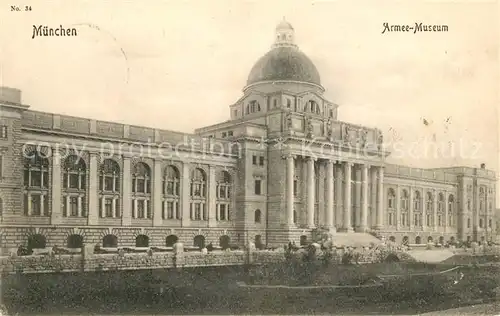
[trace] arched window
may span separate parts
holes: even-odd
[[[151,172],[150,167],[146,164],[142,162],[137,162],[134,166],[132,173],[132,218],[145,218],[150,219],[152,218],[151,205]]]
[[[443,193],[439,193],[438,196],[438,212],[442,212],[444,209],[444,197]]]
[[[25,191],[24,200],[24,212],[26,216],[49,216],[49,201],[48,197],[49,191],[49,160],[47,157],[47,153],[43,151],[32,150],[28,152],[25,152],[24,163],[24,187]]]
[[[119,218],[121,213],[120,210],[120,199],[115,195],[120,192],[120,168],[117,162],[111,159],[105,159],[100,166],[99,183],[100,196],[99,203],[99,213],[100,217],[107,217],[111,218],[115,217]]]
[[[135,243],[135,247],[149,247],[149,237],[146,235],[141,234],[137,236],[136,235]]]
[[[194,237],[193,242],[194,247],[197,247],[201,249],[205,247],[205,237],[201,235],[198,235]]]
[[[135,164],[132,175],[132,193],[151,193],[151,174],[150,169],[148,165],[142,162],[139,162]]]
[[[409,201],[408,195],[408,191],[404,189],[403,188],[401,195],[401,209],[404,210],[408,210],[408,199]]]
[[[201,168],[197,168],[192,171],[191,176],[191,188],[190,195],[191,199],[190,206],[190,214],[191,220],[207,220],[206,208],[205,204],[206,198],[206,174]]]
[[[64,217],[68,216],[75,217],[81,216],[82,217],[86,217],[86,175],[87,169],[83,158],[76,155],[70,155],[64,160],[63,171],[63,198],[64,196],[63,213]]]
[[[421,198],[420,191],[415,191],[414,196],[414,209],[415,211],[419,211],[421,210],[420,205],[421,207]]]
[[[485,209],[485,200],[486,196],[485,195],[485,191],[484,187],[480,187],[479,196],[479,210],[482,211]]]
[[[116,248],[118,245],[118,240],[117,236],[109,234],[105,236],[104,236],[102,240],[103,244],[103,248]]]
[[[219,238],[219,246],[224,250],[230,247],[230,237],[226,235],[224,235]]]
[[[40,234],[33,234],[28,237],[28,244],[27,248],[31,250],[32,249],[41,249],[46,248],[46,237]]]
[[[83,246],[83,237],[80,235],[76,234],[72,234],[67,237],[67,248],[82,248]]]
[[[231,216],[230,215],[231,208],[232,186],[232,181],[229,172],[222,170],[217,174],[216,183],[217,196],[216,197],[216,221],[229,221]]]
[[[420,236],[416,236],[415,241],[416,244],[421,244],[421,237]]]
[[[453,195],[449,195],[448,200],[448,215],[447,213],[448,221],[448,226],[452,227],[455,223],[454,214],[454,197]]]
[[[178,241],[178,237],[175,235],[170,235],[166,237],[166,246],[169,247],[173,247]]]
[[[426,211],[433,211],[433,196],[431,192],[427,192],[426,195]]]
[[[256,209],[258,210],[255,210],[254,217],[254,222],[257,223],[261,223],[261,213],[260,209]]]
[[[391,187],[388,191],[387,197],[388,199],[388,208],[390,209],[394,209],[395,207],[395,200],[396,196],[394,191]]]
[[[170,165],[166,167],[163,177],[163,190],[162,213],[162,219],[181,219],[180,208],[179,209],[180,201],[180,174],[178,170],[175,166]]]

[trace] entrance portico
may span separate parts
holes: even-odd
[[[381,229],[383,225],[383,167],[370,165],[369,163],[363,163],[311,157],[288,154],[284,157],[286,161],[286,185],[285,189],[286,203],[286,221],[288,228],[304,228],[308,229],[323,228],[332,232],[366,232],[371,229]],[[294,186],[296,165],[302,163],[305,177],[302,182],[305,187],[305,201],[298,203]],[[319,183],[317,170],[325,170],[323,193],[319,195],[325,199],[324,203],[317,203],[319,197],[315,196],[319,191],[315,186]],[[294,213],[297,204],[302,204],[300,212],[305,212],[304,216],[297,217],[307,219],[301,223],[294,223]],[[368,223],[369,209],[376,210],[369,216],[372,220]],[[315,216],[320,213],[324,213],[318,216],[323,220],[319,222]],[[370,190],[373,198],[369,198]],[[319,212],[314,212],[317,206]],[[372,205],[375,201],[376,206]]]

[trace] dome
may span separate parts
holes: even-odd
[[[281,80],[286,81],[298,81],[321,85],[319,72],[311,60],[296,47],[290,46],[278,47],[280,46],[274,48],[258,60],[251,70],[247,82],[248,85],[263,81],[277,81]]]
[[[280,30],[285,29],[293,30],[293,28],[291,24],[284,19],[277,25],[276,30]]]

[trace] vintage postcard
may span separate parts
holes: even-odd
[[[288,1],[172,0],[138,1],[53,1],[13,0],[0,4],[0,209],[1,315],[97,315],[252,314],[413,315],[500,314],[499,99],[499,3],[495,1]]]

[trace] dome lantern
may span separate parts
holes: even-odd
[[[276,28],[275,41],[273,47],[273,48],[280,47],[296,47],[295,42],[295,37],[294,30],[291,24],[285,20],[285,18],[283,18],[283,20],[278,24]]]

